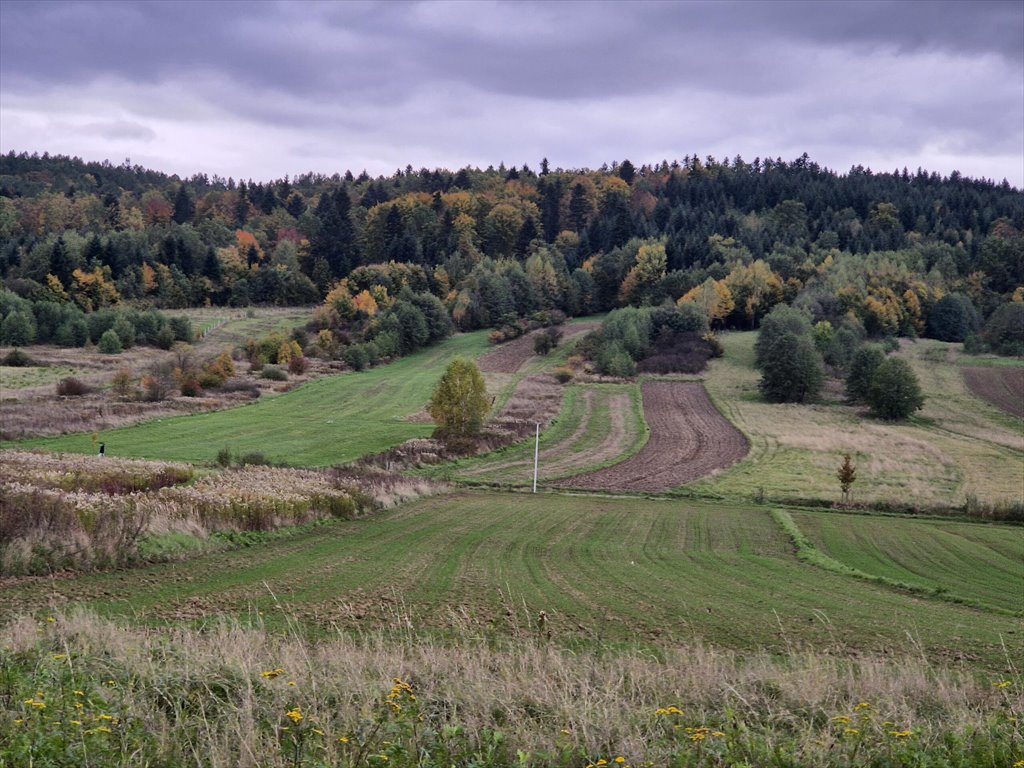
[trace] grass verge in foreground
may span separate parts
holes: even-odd
[[[1024,702],[1019,675],[976,678],[913,658],[843,660],[810,652],[741,656],[693,644],[667,651],[662,661],[641,653],[569,654],[531,638],[497,648],[466,640],[442,647],[379,634],[359,641],[339,637],[315,643],[225,621],[167,635],[113,624],[82,611],[13,621],[0,629],[0,766],[244,765],[257,763],[265,768],[355,766],[518,768],[611,766],[792,766],[1002,768],[1015,765],[1024,750]]]

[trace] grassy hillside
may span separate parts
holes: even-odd
[[[1007,658],[1024,654],[1019,620],[934,599],[920,598],[798,562],[788,538],[765,508],[666,501],[554,495],[518,495],[468,492],[420,501],[370,519],[326,525],[248,549],[209,555],[189,562],[12,587],[5,591],[4,614],[72,601],[105,613],[127,615],[146,620],[205,620],[218,614],[257,615],[274,625],[291,617],[310,627],[401,631],[415,636],[548,637],[557,644],[575,647],[627,643],[659,647],[697,640],[730,648],[784,651],[807,646],[843,654],[894,651],[913,643],[932,658],[965,658],[982,668],[1003,669]],[[1019,528],[963,525],[962,530],[981,530],[1002,552],[1013,551]],[[938,569],[933,579],[959,589],[987,589],[984,578],[954,577]],[[990,548],[962,549],[965,571],[989,569]],[[926,548],[946,535],[943,526],[920,522],[913,537]]]
[[[1024,612],[1024,532],[984,525],[838,514],[793,513],[793,518],[814,546],[843,564],[868,574],[915,586],[936,590],[952,598],[959,598],[1011,611]]]
[[[871,418],[863,407],[845,405],[841,388],[826,394],[823,403],[807,405],[765,403],[759,396],[753,350],[756,333],[729,333],[722,336],[726,356],[712,361],[706,377],[706,388],[719,409],[750,438],[751,449],[748,459],[719,475],[695,484],[698,490],[730,496],[796,497],[839,500],[839,486],[834,474],[848,451],[858,466],[858,479],[853,488],[854,499],[862,502],[883,501],[929,505],[961,505],[969,494],[988,503],[1021,501],[1021,478],[1024,471],[1024,437],[1020,422],[972,396],[964,385],[957,363],[959,345],[925,340],[903,346],[899,354],[910,360],[918,374],[927,399],[925,409],[907,423],[892,424]]]
[[[367,454],[379,452],[411,438],[430,436],[433,423],[413,423],[407,419],[424,408],[445,366],[457,356],[476,357],[488,348],[485,331],[456,336],[439,345],[391,364],[363,372],[321,379],[286,394],[230,410],[163,420],[100,434],[110,455],[193,462],[211,462],[221,448],[230,447],[235,454],[259,451],[271,460],[306,466],[322,466],[350,461]],[[21,443],[19,447],[39,447],[47,450],[88,453],[93,450],[89,433]]]

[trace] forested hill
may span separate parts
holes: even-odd
[[[840,175],[802,157],[792,161],[695,158],[638,167],[627,161],[593,171],[540,167],[399,171],[389,177],[309,174],[267,182],[237,181],[200,174],[184,180],[129,164],[87,163],[70,157],[11,154],[0,157],[0,274],[8,288],[32,300],[74,301],[90,310],[105,302],[145,302],[167,307],[206,304],[316,304],[344,277],[352,293],[376,285],[396,294],[404,285],[439,296],[462,328],[487,327],[508,316],[551,307],[577,314],[633,303],[659,303],[697,293],[728,298],[709,310],[716,324],[752,328],[775,302],[799,303],[819,318],[854,316],[872,333],[923,333],[932,307],[950,292],[965,295],[983,315],[1011,299],[1024,283],[1024,194],[1007,184],[917,171],[876,173],[858,166]]]

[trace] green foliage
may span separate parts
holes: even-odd
[[[968,335],[977,333],[980,329],[980,319],[974,305],[967,296],[954,293],[946,296],[936,303],[928,318],[928,336],[942,341],[955,342],[963,342]]]
[[[854,402],[864,402],[868,399],[872,381],[875,373],[880,364],[885,360],[885,353],[881,346],[874,344],[864,344],[852,356],[846,381],[847,398]]]
[[[824,383],[824,375],[822,359],[809,333],[799,336],[789,331],[784,331],[779,335],[775,335],[771,345],[760,349],[763,361],[761,367],[762,377],[759,383],[759,388],[767,401],[779,403],[788,402],[802,403],[816,398]]]
[[[556,348],[562,336],[562,330],[556,327],[552,327],[539,332],[534,339],[534,352],[538,355],[546,355]]]
[[[903,420],[924,405],[924,398],[917,377],[909,363],[901,358],[891,357],[881,362],[873,374],[867,400],[873,413],[887,420]]]
[[[766,361],[770,355],[770,351],[776,340],[786,334],[801,338],[812,338],[812,329],[809,317],[806,313],[795,308],[783,305],[776,305],[772,310],[762,321],[757,339],[755,343],[755,360],[757,367],[763,369]]]
[[[636,374],[636,363],[622,342],[618,340],[603,343],[597,356],[596,363],[598,371],[606,375],[620,377],[629,377]]]
[[[1002,305],[996,309],[985,324],[983,335],[984,341],[995,354],[1008,356],[1024,356],[1024,303],[1016,302],[1011,302]]]
[[[0,323],[0,344],[14,346],[27,346],[36,341],[36,321],[30,312],[23,310],[18,310],[10,313]]]
[[[35,366],[35,361],[26,353],[22,349],[15,348],[5,355],[1,361],[3,365],[11,367],[26,367]]]
[[[446,438],[458,438],[471,437],[479,434],[490,406],[485,383],[481,374],[475,363],[458,357],[449,364],[437,385],[431,398],[428,410],[437,425],[436,433]]]
[[[122,343],[118,335],[112,328],[103,333],[99,340],[98,345],[99,351],[105,354],[120,354],[123,350]]]
[[[273,381],[288,381],[288,375],[286,371],[278,367],[272,365],[268,365],[261,371],[261,378]]]

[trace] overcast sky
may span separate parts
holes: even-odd
[[[639,2],[155,2],[0,2],[0,6],[0,150],[61,153],[120,164],[124,159],[181,176],[198,172],[264,180],[308,171],[388,174],[399,168],[538,164],[545,155],[554,167],[592,167],[629,157],[636,165],[697,155],[796,158],[805,151],[818,163],[842,172],[857,164],[881,171],[905,167],[1003,180],[1024,189],[1024,1],[958,2]]]

